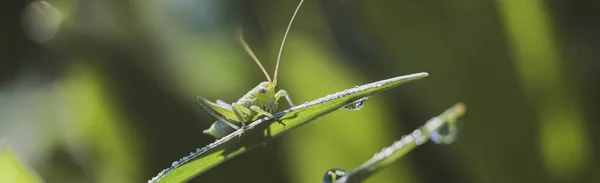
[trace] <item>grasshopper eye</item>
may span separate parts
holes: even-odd
[[[263,94],[265,94],[267,92],[266,89],[260,89],[259,92]]]

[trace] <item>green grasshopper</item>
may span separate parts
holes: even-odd
[[[285,97],[290,106],[294,106],[288,94],[285,90],[274,91],[277,84],[277,75],[281,56],[286,39],[294,19],[304,0],[301,0],[292,16],[285,33],[278,53],[274,75],[272,81],[267,72],[246,42],[243,37],[241,31],[238,32],[238,41],[247,53],[257,64],[266,76],[267,81],[261,83],[248,92],[238,100],[231,104],[218,100],[214,103],[199,96],[197,98],[196,103],[211,115],[217,119],[209,128],[203,131],[203,133],[219,138],[223,137],[237,130],[244,130],[246,126],[245,122],[250,122],[256,120],[263,115],[271,118],[275,118],[274,113],[278,106],[278,101],[281,97]],[[283,124],[279,119],[275,119],[280,123]]]

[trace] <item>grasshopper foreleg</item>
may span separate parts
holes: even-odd
[[[277,118],[272,114],[266,111],[265,111],[259,107],[257,106],[251,106],[250,109],[258,113],[258,114],[266,116],[276,120],[279,123],[285,126],[285,125],[281,120]]]
[[[275,94],[275,98],[277,102],[281,97],[285,97],[286,99],[286,100],[291,107],[294,107],[294,105],[290,97],[286,91],[284,90],[280,90]]]

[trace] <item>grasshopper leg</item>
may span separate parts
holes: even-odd
[[[281,97],[285,97],[286,99],[286,100],[291,107],[294,107],[294,105],[288,93],[284,90],[280,90],[275,94],[275,98],[277,102]]]
[[[244,123],[246,122],[242,116],[242,114],[247,114],[245,115],[251,116],[252,115],[252,111],[249,109],[239,104],[235,103],[234,103],[230,106],[232,106],[232,109],[242,125],[242,133],[244,132],[246,124]],[[241,134],[240,135],[241,137]]]
[[[261,115],[267,116],[274,119],[279,123],[285,126],[285,125],[280,119],[276,117],[272,114],[266,111],[265,111],[259,107],[257,106],[251,106],[250,109],[256,112]]]
[[[234,104],[233,106],[232,104],[232,109],[235,114],[239,120],[242,125],[243,126],[239,129],[241,129],[241,133],[239,135],[240,138],[243,133],[244,133],[245,129],[245,122],[239,111],[237,107],[238,106]]]

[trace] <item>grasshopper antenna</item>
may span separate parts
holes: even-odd
[[[280,47],[277,58],[275,71],[274,72],[273,81],[273,85],[274,87],[277,83],[277,79],[279,64],[283,49],[287,36],[294,20],[304,0],[300,0],[300,1],[294,13],[293,14],[291,19],[286,30]]]
[[[273,83],[268,73],[259,60],[248,45],[246,41],[244,39],[242,29],[243,28],[239,27],[236,34],[237,40],[239,44],[241,44],[244,49],[247,53],[257,64],[263,72],[265,75],[269,83]]]

